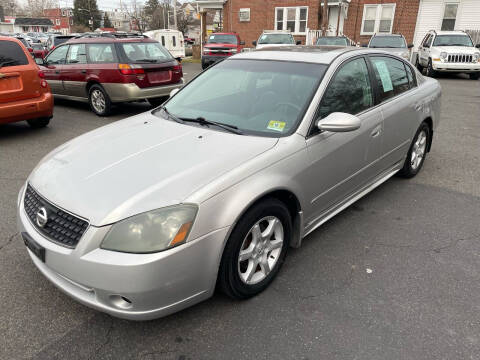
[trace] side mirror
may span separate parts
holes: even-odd
[[[475,47],[480,49],[480,43],[479,43],[475,45]]]
[[[318,129],[322,131],[339,132],[348,132],[356,130],[361,127],[361,122],[359,118],[353,115],[339,112],[329,114],[326,118],[318,120],[316,125]]]
[[[174,96],[180,89],[176,88],[178,89],[174,89],[170,92],[169,96],[170,98]]]
[[[296,45],[300,45],[303,43],[299,40],[297,40],[296,43]]]
[[[361,47],[367,48],[368,46],[368,44],[361,44]]]
[[[180,57],[176,57],[178,58],[174,58],[180,63],[182,62],[182,58]]]
[[[46,63],[43,58],[35,57],[34,59],[37,65],[47,66],[46,65]]]
[[[409,49],[414,47],[414,44],[408,44],[408,47]]]
[[[246,45],[245,44],[245,41],[240,41],[239,45],[240,44],[242,46]]]
[[[255,46],[257,45],[257,41],[252,41],[252,45]]]

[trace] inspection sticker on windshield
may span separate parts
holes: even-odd
[[[374,59],[374,63],[376,67],[380,77],[382,84],[384,92],[387,92],[393,90],[393,86],[389,71],[384,61],[375,61]]]
[[[267,128],[271,130],[273,130],[283,132],[286,124],[285,122],[272,120],[269,123]]]

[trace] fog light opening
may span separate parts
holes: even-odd
[[[131,300],[124,296],[118,295],[110,295],[110,300],[113,306],[114,306],[121,309],[128,309],[132,307],[133,305]]]

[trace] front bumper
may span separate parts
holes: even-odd
[[[18,210],[18,225],[20,233],[25,232],[37,243],[45,249],[45,263],[27,248],[27,251],[36,267],[57,287],[68,295],[87,306],[117,317],[133,320],[147,320],[168,315],[206,299],[213,294],[215,286],[219,262],[224,242],[228,232],[228,228],[219,229],[175,248],[154,254],[129,254],[100,249],[100,244],[111,226],[99,227],[89,226],[75,249],[66,248],[48,240],[35,229],[26,215],[23,205],[23,194],[20,195]]]
[[[102,83],[102,85],[106,91],[112,102],[120,102],[133,101],[159,97],[168,96],[172,90],[176,89],[180,89],[185,83],[183,77],[180,83],[172,84],[154,87],[142,88],[138,87],[135,83]]]
[[[435,71],[442,72],[454,72],[469,73],[480,72],[480,62],[474,63],[450,63],[439,61],[433,61],[432,66]]]

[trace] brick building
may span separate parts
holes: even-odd
[[[64,34],[69,34],[71,31],[71,27],[73,24],[73,10],[70,8],[53,8],[49,9],[43,9],[43,16],[50,19],[53,24],[53,30],[62,32]]]
[[[223,25],[225,31],[236,31],[248,46],[259,37],[263,30],[282,29],[287,29],[291,30],[296,39],[306,43],[308,30],[319,30],[321,26],[321,11],[323,0],[226,0],[224,4]],[[356,42],[366,43],[374,33],[401,33],[406,37],[408,44],[413,42],[420,0],[328,0],[328,35],[344,34]]]

